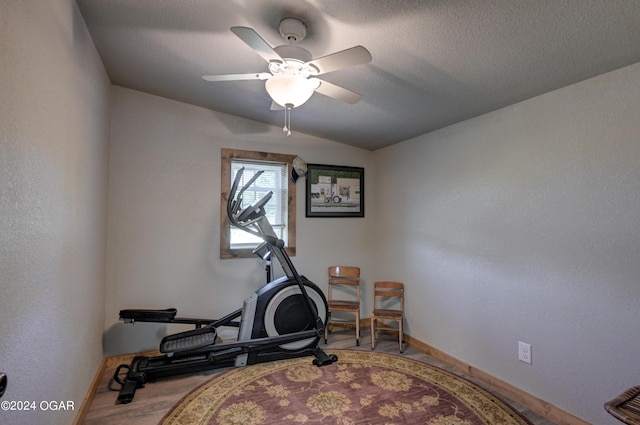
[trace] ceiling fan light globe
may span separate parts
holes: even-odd
[[[265,86],[268,93],[276,103],[283,107],[290,105],[294,108],[304,104],[313,94],[318,85],[317,82],[298,76],[297,75],[275,75],[266,81]]]

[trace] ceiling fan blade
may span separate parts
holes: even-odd
[[[284,62],[283,58],[256,32],[252,28],[236,26],[237,27],[231,27],[231,31],[243,41],[264,59],[268,62],[273,61]]]
[[[207,81],[226,81],[249,80],[265,80],[273,76],[269,73],[250,73],[248,74],[234,74],[212,75],[206,75],[201,78]]]
[[[314,78],[313,80],[316,80],[320,82],[319,87],[315,89],[315,91],[326,96],[342,101],[349,104],[354,104],[358,102],[363,96],[358,93],[333,84],[326,81]]]
[[[322,57],[313,60],[308,63],[318,69],[319,73],[318,75],[353,66],[364,64],[371,61],[372,57],[368,50],[362,46],[357,46]]]

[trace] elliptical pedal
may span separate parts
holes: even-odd
[[[144,322],[169,323],[173,321],[177,313],[177,309],[172,308],[161,310],[137,309],[130,309],[120,310],[119,316],[121,320],[125,321],[125,323],[133,323],[136,321]]]
[[[215,327],[206,327],[198,329],[183,332],[167,336],[162,339],[159,349],[161,353],[171,353],[187,351],[215,344],[217,333]]]

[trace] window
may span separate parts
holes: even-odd
[[[239,185],[240,188],[253,177],[259,170],[264,172],[243,195],[243,204],[241,209],[253,204],[266,195],[269,191],[273,192],[273,196],[265,206],[266,215],[277,236],[287,242],[287,235],[285,231],[287,226],[287,172],[288,168],[286,164],[281,163],[259,162],[242,159],[231,159],[231,173],[232,179],[241,168],[245,169]],[[230,249],[252,249],[263,241],[262,239],[233,226],[230,230]]]
[[[238,170],[244,166],[245,170],[240,186],[260,170],[265,171],[243,195],[245,206],[254,203],[271,190],[274,194],[265,207],[268,219],[279,238],[284,240],[287,252],[291,256],[295,255],[295,216],[296,206],[295,185],[289,177],[289,172],[294,155],[290,155],[227,149],[222,149],[221,184],[222,188],[221,207],[221,259],[234,258],[253,257],[252,250],[263,240],[237,228],[232,228],[227,219],[226,206],[232,182]]]

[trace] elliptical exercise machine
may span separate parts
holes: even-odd
[[[265,214],[264,206],[272,196],[272,191],[252,205],[242,209],[242,195],[258,178],[263,172],[258,172],[238,191],[244,168],[237,173],[230,192],[227,204],[227,216],[232,225],[261,238],[264,242],[254,250],[255,254],[270,261],[274,257],[278,260],[285,275],[268,283],[244,300],[242,308],[216,320],[176,317],[177,309],[155,310],[128,309],[120,311],[120,319],[128,323],[141,322],[195,324],[195,329],[163,337],[159,347],[160,357],[136,356],[130,364],[120,364],[114,374],[113,379],[122,386],[118,396],[119,403],[129,403],[133,400],[136,389],[141,388],[148,382],[159,378],[233,366],[237,367],[270,361],[314,355],[313,365],[322,366],[338,361],[336,355],[328,355],[317,345],[324,334],[324,328],[327,315],[327,301],[321,290],[313,283],[298,273],[284,248],[284,242],[277,237]],[[218,343],[217,338],[218,327],[238,327],[237,341]]]

